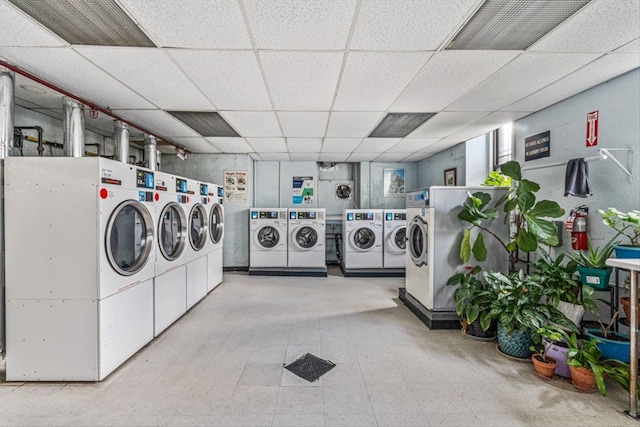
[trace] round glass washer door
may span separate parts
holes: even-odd
[[[198,203],[191,209],[189,220],[189,238],[192,248],[197,251],[201,250],[205,246],[208,232],[207,219],[206,211],[203,205]]]
[[[160,223],[158,227],[159,233],[158,237],[160,250],[162,254],[167,260],[172,261],[178,258],[183,252],[186,245],[187,223],[186,216],[182,207],[177,202],[171,202],[165,206],[160,215]]]
[[[428,239],[428,225],[421,217],[415,217],[412,221],[409,227],[409,248],[408,246],[410,257],[416,266],[427,265]]]
[[[361,227],[351,232],[350,237],[350,241],[352,246],[357,250],[365,252],[371,250],[376,242],[376,236],[374,230],[370,228],[366,227]]]
[[[400,226],[393,230],[393,232],[388,235],[386,245],[387,243],[387,251],[393,253],[404,253],[406,250],[406,243],[407,239],[406,232],[406,226]]]
[[[127,200],[117,206],[109,218],[105,235],[106,254],[110,264],[117,273],[124,276],[130,276],[139,272],[144,268],[150,257],[154,238],[153,219],[147,208],[141,203],[135,200]]]
[[[277,246],[280,241],[280,234],[276,228],[272,226],[264,226],[258,230],[255,234],[254,238],[257,245],[263,248],[267,249],[271,249]]]
[[[222,240],[224,233],[224,212],[222,206],[216,202],[211,209],[209,219],[209,229],[210,237],[214,244],[218,243]]]
[[[314,248],[318,243],[319,237],[318,233],[316,229],[310,226],[303,226],[296,229],[293,234],[292,239],[293,243],[298,249],[305,250],[309,250]]]

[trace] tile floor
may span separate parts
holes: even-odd
[[[227,272],[224,283],[166,331],[101,383],[0,383],[0,425],[129,426],[363,426],[585,425],[591,426],[639,425],[622,414],[628,402],[624,390],[610,382],[608,396],[575,392],[570,384],[559,380],[549,382],[536,377],[530,365],[510,361],[497,354],[494,343],[477,342],[462,336],[459,331],[429,331],[398,299],[398,287],[404,286],[403,278],[345,278],[333,267],[328,278],[262,277]],[[318,381],[309,384],[281,367],[309,351],[338,365]]]

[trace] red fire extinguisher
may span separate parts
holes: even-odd
[[[575,250],[588,250],[587,229],[587,216],[588,208],[585,206],[581,206],[571,211],[572,220],[571,237],[572,248]]]

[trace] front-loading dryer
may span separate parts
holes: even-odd
[[[187,309],[191,308],[207,294],[207,266],[208,244],[210,240],[208,229],[208,213],[204,203],[208,203],[208,197],[201,197],[202,185],[208,187],[204,183],[191,179],[187,179],[187,184],[188,198],[187,202],[188,218],[188,236],[186,273],[187,293],[186,297]]]
[[[322,268],[326,270],[325,235],[325,209],[321,208],[289,208],[288,231],[288,267],[297,268]]]
[[[8,381],[100,381],[153,338],[153,284],[155,257],[154,171],[103,158],[9,158],[5,160],[6,309],[6,376]]]
[[[223,186],[215,184],[209,183],[208,188],[210,202],[208,205],[208,226],[210,242],[207,257],[207,290],[211,291],[221,283],[223,279],[223,253],[224,227]]]
[[[385,209],[383,214],[384,218],[384,228],[383,237],[384,241],[383,252],[383,268],[389,269],[394,268],[404,269],[406,265],[406,225],[406,209]]]
[[[344,269],[380,269],[383,265],[383,211],[380,209],[349,209],[344,211],[343,222],[343,249],[342,260]]]
[[[407,232],[405,285],[407,293],[429,309],[433,309],[432,300],[430,296],[430,288],[428,284],[431,279],[432,258],[430,256],[433,252],[433,240],[430,236],[433,224],[433,209],[429,209],[429,190],[425,189],[407,193],[406,226]]]
[[[286,268],[288,264],[287,259],[288,237],[287,233],[288,221],[288,208],[251,208],[249,211],[249,272],[267,269],[279,269]]]
[[[156,263],[154,283],[154,335],[158,335],[186,312],[186,277],[187,229],[188,225],[187,214],[188,210],[187,199],[187,179],[156,170],[155,175],[157,230],[157,237],[158,249],[156,253]]]

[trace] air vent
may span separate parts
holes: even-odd
[[[167,111],[172,115],[200,134],[205,137],[239,137],[240,135],[216,112],[195,112],[173,111]]]
[[[337,185],[336,186],[336,199],[346,200],[350,200],[351,199],[352,189],[351,185],[347,184],[339,184]]]
[[[50,30],[72,45],[130,46],[137,47],[156,47],[153,43],[116,3],[114,0],[68,0],[64,1],[58,0],[8,0]]]
[[[589,0],[553,0],[547,1],[513,0],[509,1],[499,0],[486,0],[472,17],[456,35],[448,45],[446,49],[457,50],[525,50],[554,28],[570,17],[591,1]]]
[[[372,132],[368,137],[393,138],[404,137],[406,136],[420,126],[436,113],[389,113],[382,121]]]

